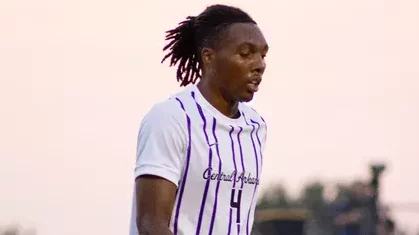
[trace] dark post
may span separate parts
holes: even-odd
[[[377,226],[378,220],[378,209],[379,193],[380,177],[386,168],[384,164],[374,164],[370,166],[372,178],[370,183],[373,191],[373,196],[372,201],[373,199],[372,206],[373,222],[372,226],[374,227],[371,229],[372,233],[371,235],[377,235],[376,224]]]

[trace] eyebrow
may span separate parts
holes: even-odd
[[[238,47],[247,46],[254,47],[258,48],[259,46],[257,44],[247,41],[244,42],[239,44]],[[267,50],[265,51],[269,50],[269,46],[270,45],[266,44],[264,45],[262,50]]]

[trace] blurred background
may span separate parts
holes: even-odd
[[[325,0],[267,1],[234,0],[218,1],[202,0],[154,1],[120,0],[13,0],[0,3],[0,235],[21,235],[128,234],[133,184],[136,137],[140,121],[153,104],[180,90],[175,78],[175,68],[160,64],[165,31],[174,27],[187,16],[199,14],[207,5],[216,3],[233,4],[250,13],[258,23],[270,45],[266,72],[259,92],[252,104],[268,123],[268,134],[255,234],[362,234],[397,234],[417,235],[419,231],[419,20],[419,0],[359,0],[347,1]]]
[[[286,234],[295,235],[300,234],[327,235],[369,235],[414,234],[397,225],[393,211],[410,211],[415,219],[419,218],[419,204],[413,202],[405,204],[391,204],[380,201],[380,188],[381,176],[385,169],[385,165],[377,164],[370,166],[370,181],[356,179],[348,184],[333,182],[312,182],[305,185],[299,196],[295,198],[289,196],[285,187],[280,184],[273,185],[264,195],[260,200],[258,207],[257,218],[254,234]]]

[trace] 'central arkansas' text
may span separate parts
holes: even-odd
[[[208,180],[217,181],[221,181],[232,182],[235,178],[237,182],[241,182],[245,184],[254,184],[259,185],[259,180],[257,177],[253,177],[250,173],[246,174],[246,172],[243,172],[239,174],[235,171],[229,174],[225,174],[224,172],[213,172],[213,168],[207,168],[203,173],[203,179]]]

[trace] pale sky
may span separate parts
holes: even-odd
[[[164,31],[174,27],[188,15],[197,15],[207,5],[215,3],[234,4],[249,12],[259,24],[271,47],[267,60],[267,71],[253,105],[268,123],[268,138],[262,182],[265,188],[276,180],[284,182],[295,194],[305,181],[320,179],[328,182],[349,181],[354,177],[368,177],[368,164],[372,161],[386,161],[390,166],[383,179],[382,195],[385,202],[399,203],[419,200],[419,0],[363,0],[341,1],[331,0],[261,1],[205,1],[63,0],[0,0],[0,191],[0,225],[21,220],[23,225],[36,227],[40,235],[98,234],[103,235],[128,234],[132,192],[136,137],[140,121],[151,106],[179,89],[175,77],[175,69],[160,64],[164,42]],[[399,223],[410,228],[419,228],[419,213],[394,211]]]

